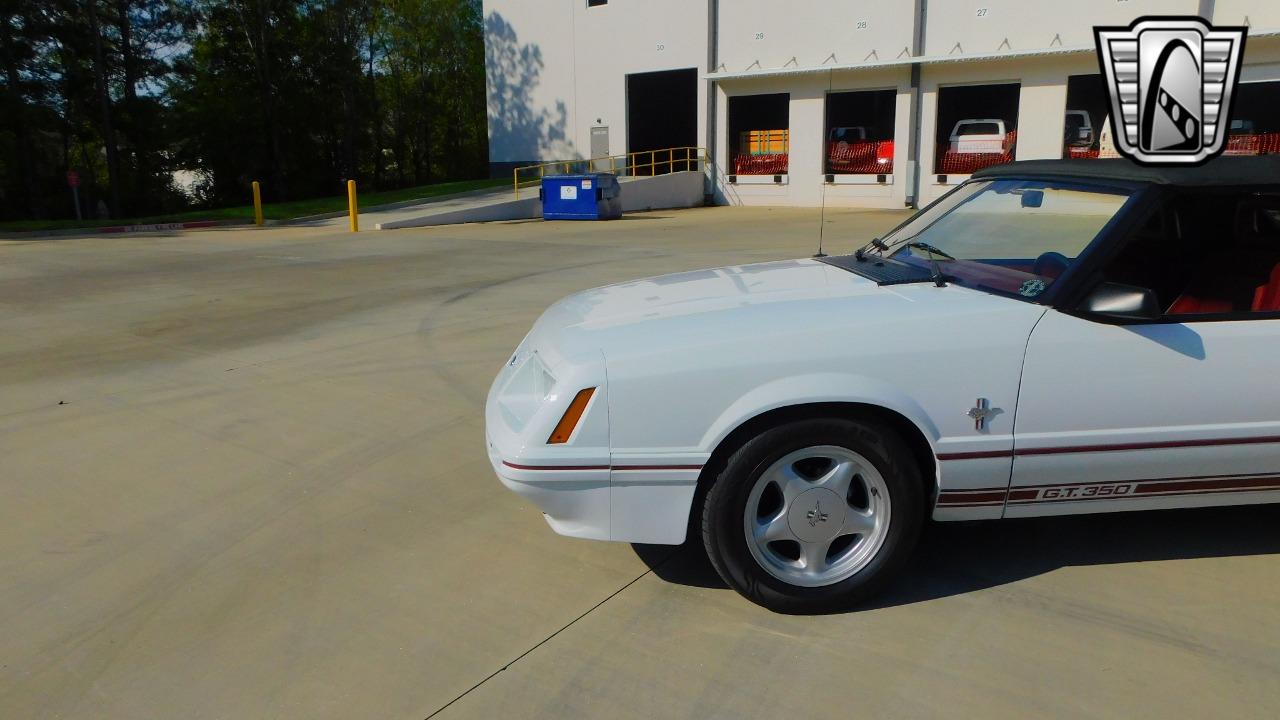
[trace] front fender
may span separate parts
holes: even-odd
[[[718,416],[701,439],[700,446],[709,454],[734,430],[753,418],[770,411],[785,407],[821,403],[857,403],[878,406],[898,413],[914,424],[921,432],[933,449],[939,434],[938,429],[917,401],[898,387],[884,381],[857,374],[833,373],[813,373],[776,379],[754,388],[735,401]]]

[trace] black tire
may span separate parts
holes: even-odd
[[[749,600],[774,611],[791,614],[827,613],[848,610],[881,590],[905,564],[917,542],[923,518],[923,486],[920,470],[904,441],[891,430],[860,421],[830,418],[796,421],[768,429],[744,444],[731,456],[707,493],[702,512],[703,541],[712,565],[727,584]],[[876,555],[853,575],[828,586],[806,587],[785,583],[762,568],[748,549],[743,520],[749,494],[758,477],[782,457],[797,450],[818,445],[831,445],[850,449],[872,462],[890,490],[891,508],[888,534]]]

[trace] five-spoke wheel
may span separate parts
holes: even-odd
[[[873,558],[886,537],[891,516],[890,496],[881,475],[869,461],[847,448],[826,445],[799,449],[778,460],[756,479],[744,511],[745,533],[752,556],[770,575],[793,585],[811,587],[835,583],[857,572]]]
[[[908,555],[918,534],[922,512],[922,485],[919,470],[904,442],[893,431],[857,420],[829,418],[797,421],[769,428],[734,451],[707,494],[702,516],[704,542],[714,567],[731,586],[755,602],[783,612],[817,612],[844,609],[877,590]]]

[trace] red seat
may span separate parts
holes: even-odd
[[[1227,313],[1233,310],[1232,304],[1228,301],[1224,300],[1201,298],[1183,293],[1166,312],[1171,315],[1217,313]]]
[[[1255,292],[1252,310],[1256,312],[1263,312],[1280,311],[1280,263],[1272,269],[1268,283],[1257,288]]]

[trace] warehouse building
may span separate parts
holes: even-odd
[[[694,2],[683,0],[484,0],[491,168],[496,174],[534,163],[627,155],[641,173],[683,169],[681,147],[706,156],[710,174],[708,191],[719,204],[897,207],[926,204],[981,167],[1012,159],[1107,156],[1107,97],[1094,49],[1094,25],[1125,25],[1142,15],[1200,15],[1216,25],[1249,27],[1228,153],[1280,152],[1280,2],[1269,0],[901,0],[886,2],[823,0]]]

